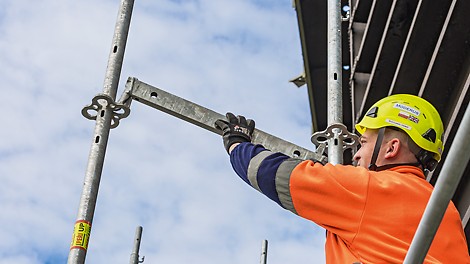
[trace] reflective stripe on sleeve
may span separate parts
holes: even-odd
[[[276,189],[280,201],[282,206],[286,209],[296,214],[297,214],[293,204],[291,195],[290,190],[290,180],[291,174],[293,170],[297,165],[303,161],[303,160],[289,158],[282,163],[279,167],[276,173]]]
[[[258,184],[258,182],[257,177],[259,168],[263,160],[267,157],[273,154],[273,152],[271,151],[266,150],[259,153],[254,157],[251,160],[248,167],[247,172],[247,177],[252,187],[259,191],[260,192],[262,192]]]

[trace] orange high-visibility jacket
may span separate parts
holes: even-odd
[[[378,172],[370,171],[360,167],[316,163],[312,161],[289,158],[283,154],[269,151],[260,146],[249,143],[242,143],[233,150],[230,157],[233,168],[244,181],[276,202],[284,208],[321,226],[327,230],[326,249],[326,263],[402,263],[412,240],[431,194],[433,187],[426,181],[422,171],[418,167],[408,166],[401,166]],[[459,214],[451,201],[433,241],[424,263],[470,263],[466,240]]]

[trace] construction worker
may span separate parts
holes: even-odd
[[[402,263],[418,226],[433,188],[426,180],[424,172],[433,170],[441,158],[443,148],[442,137],[444,129],[440,116],[436,110],[430,103],[419,97],[411,95],[394,95],[384,98],[373,105],[356,127],[357,131],[362,134],[360,139],[361,147],[354,156],[357,166],[324,164],[315,161],[291,158],[281,153],[274,153],[260,145],[255,145],[250,142],[255,125],[254,121],[227,112],[226,119],[217,120],[215,126],[223,131],[223,141],[234,170],[244,181],[284,208],[304,218],[309,219],[327,230],[325,250],[326,254],[326,263]],[[470,263],[466,240],[459,214],[451,201],[425,259],[424,263]]]

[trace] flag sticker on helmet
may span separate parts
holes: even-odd
[[[384,120],[388,123],[389,123],[396,126],[404,129],[411,130],[411,127],[405,124],[398,122],[394,120],[388,119]]]
[[[400,117],[407,119],[410,117],[410,114],[400,111],[398,115]]]
[[[402,104],[399,103],[395,103],[393,107],[407,112],[413,114],[413,115],[418,116],[420,115],[420,111],[412,107]]]
[[[408,119],[413,122],[415,123],[419,123],[419,119],[417,117],[409,115],[411,116],[408,118]]]
[[[416,117],[408,113],[401,111],[398,114],[398,116],[411,121],[415,123],[419,123],[419,119]]]

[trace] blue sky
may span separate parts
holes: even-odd
[[[81,110],[97,94],[101,92],[119,4],[119,0],[33,0],[0,0],[0,76],[2,83],[0,146],[0,238],[0,263],[34,264],[39,263],[65,263],[68,254],[95,123],[81,116]],[[131,106],[131,115],[111,132],[101,182],[86,263],[128,263],[136,226],[144,227],[141,249],[147,263],[259,263],[262,240],[269,240],[268,263],[324,263],[324,231],[313,224],[287,212],[245,184],[232,171],[220,137],[136,102]],[[310,116],[306,87],[298,88],[287,81],[303,72],[303,66],[297,20],[290,0],[189,1],[160,1],[136,0],[118,94],[119,98],[127,77],[131,76],[221,113],[229,111],[253,118],[260,129],[310,149]]]

